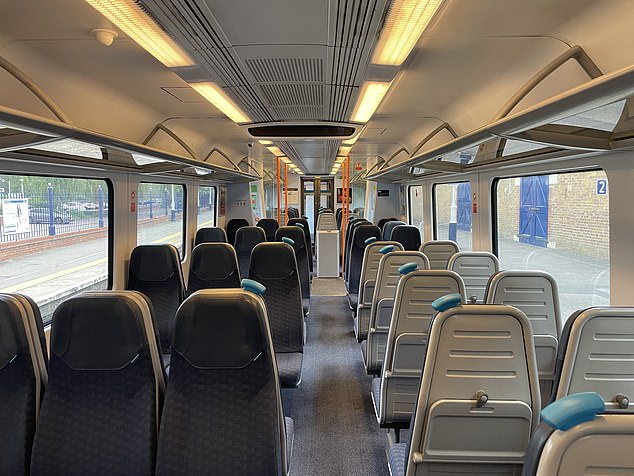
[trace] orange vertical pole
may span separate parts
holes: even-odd
[[[288,222],[288,169],[288,164],[284,162],[284,193],[285,215],[285,226]]]
[[[277,218],[278,224],[281,220],[281,179],[280,172],[281,174],[280,165],[280,158],[278,157],[276,158],[277,168]]]

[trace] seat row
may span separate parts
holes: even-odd
[[[284,417],[276,359],[266,306],[260,295],[243,289],[218,289],[195,292],[177,310],[171,347],[170,379],[167,384],[161,359],[161,347],[150,301],[143,294],[132,291],[87,292],[71,298],[58,306],[52,318],[49,362],[36,304],[19,295],[0,294],[0,416],[3,428],[0,434],[0,475],[68,475],[91,474],[116,475],[263,474],[288,475],[293,441],[293,421]],[[261,291],[263,287],[252,284],[253,289]]]
[[[191,294],[201,289],[238,288],[242,277],[248,277],[264,285],[268,290],[264,297],[270,318],[275,350],[278,354],[279,372],[283,387],[296,387],[301,382],[302,355],[305,338],[305,327],[304,316],[309,313],[310,283],[303,231],[295,226],[278,228],[277,233],[278,242],[260,242],[249,252],[247,272],[241,273],[235,248],[226,243],[201,243],[194,248],[191,259],[187,292]],[[171,245],[140,245],[133,250],[130,261],[127,289],[141,292],[149,298],[155,310],[162,347],[166,354],[164,360],[169,367],[169,350],[176,312],[183,301],[186,293],[177,249]],[[243,233],[248,234],[253,227],[242,227],[237,232],[238,242]]]
[[[456,473],[517,475],[523,468],[526,475],[585,474],[592,468],[604,474],[627,474],[634,465],[634,456],[615,449],[614,444],[634,442],[634,405],[630,404],[629,397],[634,391],[634,382],[629,378],[634,372],[630,346],[623,337],[634,334],[634,308],[591,308],[574,314],[567,323],[559,350],[556,368],[557,378],[550,405],[541,410],[538,364],[531,322],[521,310],[511,306],[496,304],[464,304],[464,296],[454,294],[437,299],[432,305],[438,312],[431,322],[419,388],[415,394],[408,432],[404,442],[388,441],[389,464],[391,476]],[[583,421],[583,425],[568,433],[564,432]],[[596,413],[605,414],[592,423]],[[590,436],[594,442],[585,442]]]

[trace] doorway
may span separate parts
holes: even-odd
[[[334,211],[334,177],[301,177],[301,214],[307,217],[311,233],[314,237],[316,223],[318,214],[320,208],[328,208]]]

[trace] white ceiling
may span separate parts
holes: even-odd
[[[504,104],[530,77],[571,45],[580,44],[605,73],[632,64],[634,11],[631,0],[573,0],[558,3],[551,0],[447,0],[441,12],[397,75],[392,88],[353,149],[352,161],[365,163],[367,157],[388,157],[403,147],[409,152],[428,134],[445,120],[461,135],[487,124]],[[237,162],[251,153],[272,164],[271,155],[251,139],[245,131],[196,94],[178,74],[165,67],[120,31],[112,47],[101,46],[90,34],[91,28],[114,27],[83,0],[25,0],[0,3],[0,55],[19,67],[59,104],[76,125],[140,144],[159,122],[173,130],[202,158],[215,146]],[[379,73],[368,61],[386,4],[383,0],[192,0],[213,31],[215,48],[197,57],[211,60],[197,71],[224,85],[247,112],[277,120],[347,120],[362,81]],[[290,141],[282,146],[307,173],[323,174],[329,171],[336,143],[318,140],[314,141]],[[537,87],[516,109],[520,110],[586,81],[587,77],[572,61]],[[20,83],[0,69],[0,105],[51,118],[52,114]],[[182,154],[180,146],[161,132],[150,142],[150,146]],[[352,25],[362,23],[365,41],[354,43]],[[177,5],[177,0],[146,0],[147,5]],[[449,139],[445,133],[423,149]],[[362,16],[342,15],[344,7]],[[214,156],[211,160],[225,166],[224,159]],[[395,161],[408,158],[404,152]]]

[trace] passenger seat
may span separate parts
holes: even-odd
[[[169,386],[166,397],[159,438],[156,472],[157,476],[166,476],[214,474],[231,476],[254,475],[288,475],[293,439],[293,422],[283,414],[279,381],[275,358],[264,301],[257,295],[241,289],[198,291],[185,301],[178,311],[172,350],[172,360]]]
[[[301,298],[301,289],[294,250],[289,244],[276,242],[267,242],[259,244],[253,249],[249,273],[250,279],[254,280],[266,287],[264,298],[278,367],[280,382],[283,387],[291,388],[296,387],[300,384],[303,358],[303,347],[305,339],[305,326]]]
[[[202,243],[227,242],[227,237],[226,232],[222,228],[216,227],[207,227],[198,229],[195,236],[194,247]]]
[[[60,304],[53,315],[51,331],[51,356],[48,382],[35,435],[31,467],[31,475],[154,475],[159,421],[165,387],[165,381],[158,344],[158,336],[151,313],[151,306],[146,297],[139,293],[128,291],[85,292]]]
[[[429,258],[431,269],[443,270],[448,268],[448,263],[451,257],[460,251],[457,243],[449,240],[434,240],[432,241],[427,241],[420,246],[419,250]]]
[[[392,231],[390,240],[401,243],[405,251],[417,251],[421,244],[421,238],[419,229],[417,227],[409,225],[397,225]]]
[[[253,248],[258,244],[267,241],[265,233],[262,228],[255,226],[245,226],[240,228],[236,231],[234,247],[237,255],[240,272],[240,276],[243,278],[249,278],[249,265]]]
[[[237,219],[231,219],[227,222],[226,226],[226,230],[227,240],[229,244],[234,245],[236,233],[239,228],[246,226],[250,226],[249,222],[246,219],[241,218]]]
[[[194,248],[192,252],[191,259],[188,282],[188,295],[202,289],[227,288],[239,288],[241,279],[236,254],[233,247],[227,243],[202,243]]]
[[[132,252],[130,259],[127,289],[140,292],[147,296],[151,302],[160,337],[160,347],[164,354],[163,359],[167,368],[169,364],[169,354],[176,311],[184,299],[185,289],[178,250],[172,245],[166,244],[158,245],[139,245]]]
[[[302,299],[302,304],[304,315],[308,316],[310,308],[310,299],[311,295],[310,282],[310,271],[308,263],[308,256],[304,233],[300,227],[294,226],[285,226],[278,229],[276,233],[275,239],[280,242],[284,241],[290,243],[295,252],[296,260],[300,279]],[[293,242],[291,244],[289,240]]]
[[[2,427],[0,434],[0,475],[22,475],[29,474],[31,451],[36,424],[40,411],[41,400],[47,380],[47,362],[45,341],[41,340],[42,323],[37,305],[26,297],[16,294],[0,294],[0,419]]]
[[[266,237],[266,241],[275,241],[276,230],[277,231],[279,227],[277,220],[269,218],[262,218],[257,222],[256,226],[262,228],[265,232]]]

